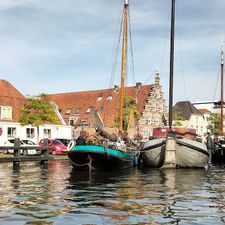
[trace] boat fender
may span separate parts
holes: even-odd
[[[68,151],[72,150],[75,145],[75,141],[73,140],[71,140],[68,145],[67,148]]]

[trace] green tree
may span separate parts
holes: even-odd
[[[137,104],[135,98],[134,98],[131,96],[125,96],[124,101],[124,105],[123,122],[123,130],[127,130],[128,128],[129,120],[132,118],[130,117],[138,118],[139,114]],[[114,125],[112,126],[116,127],[120,127],[119,126],[120,117],[118,115],[115,119]]]
[[[209,118],[209,121],[208,130],[209,128],[212,134],[217,136],[220,135],[221,125],[221,115],[217,113],[212,113]]]
[[[39,98],[29,98],[28,97],[27,102],[24,106],[21,111],[21,115],[19,119],[19,121],[22,125],[26,125],[30,124],[37,127],[37,137],[39,141],[39,126],[40,126],[46,123],[60,124],[60,121],[55,112],[53,106],[50,102],[48,96],[45,94],[41,94]]]
[[[183,121],[185,121],[185,117],[184,119],[181,115],[181,113],[177,108],[173,108],[173,126],[174,126],[178,127],[183,125]]]

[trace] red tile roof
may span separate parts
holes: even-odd
[[[198,111],[202,114],[206,114],[206,113],[210,114],[211,112],[207,109],[198,109]]]
[[[105,126],[113,126],[115,118],[118,116],[119,107],[118,109],[119,101],[119,92],[112,88],[113,89],[108,89],[89,91],[75,92],[55,94],[50,94],[49,96],[51,101],[53,101],[58,106],[61,111],[61,115],[66,119],[70,117],[77,117],[78,119],[74,125],[80,124],[81,120],[84,119],[89,123],[91,123],[92,117],[87,111],[89,107],[93,107],[94,109],[98,111],[103,121]],[[153,86],[154,85],[141,85],[139,89],[134,86],[130,87],[126,87],[125,90],[126,95],[134,97],[137,96],[138,102],[138,108],[140,115],[143,111],[145,103]],[[81,110],[79,114],[74,113],[80,108]],[[71,108],[71,112],[68,114],[65,112]],[[109,100],[109,96],[111,96],[111,100]],[[67,124],[70,121],[66,121]],[[102,98],[100,101],[100,96]],[[101,107],[103,110],[101,111]]]
[[[7,81],[5,80],[0,80],[0,106],[12,106],[13,108],[13,118],[9,121],[17,122],[20,115],[20,111],[26,102],[26,98],[12,85]],[[0,120],[1,121],[3,121],[4,120]]]

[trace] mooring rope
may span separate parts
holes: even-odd
[[[88,155],[88,158],[89,162],[87,163],[82,164],[78,164],[74,163],[69,157],[70,162],[74,165],[78,167],[88,166],[89,170],[89,174],[90,173],[92,169],[92,165],[93,157],[92,159],[90,155]]]

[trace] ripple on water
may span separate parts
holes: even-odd
[[[74,171],[68,161],[62,162],[49,162],[47,166],[41,166],[37,163],[22,163],[20,168],[13,168],[11,164],[0,165],[0,195],[1,199],[0,208],[0,224],[9,225],[19,224],[121,224],[212,224],[224,224],[225,202],[224,198],[225,194],[225,180],[224,169],[218,167],[214,167],[208,170],[177,170],[133,169],[125,171],[107,172],[93,172],[90,176],[87,172]]]

